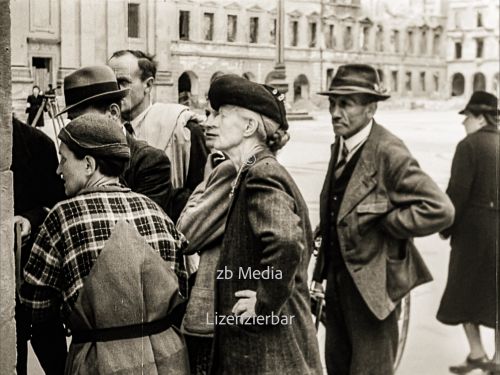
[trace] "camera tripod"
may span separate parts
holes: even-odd
[[[60,117],[55,117],[60,111],[57,99],[55,95],[45,95],[42,104],[39,109],[31,125],[36,124],[45,109],[49,115],[51,119],[55,135],[57,136],[58,132],[65,126],[63,119]],[[59,146],[57,141],[56,145],[57,151]]]

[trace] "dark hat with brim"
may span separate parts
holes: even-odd
[[[369,95],[380,101],[388,99],[390,97],[385,89],[383,89],[378,73],[372,66],[364,64],[347,64],[339,67],[336,74],[332,80],[328,91],[317,92],[319,95],[330,96],[342,95],[365,94]]]
[[[130,160],[130,149],[121,125],[117,121],[106,115],[97,113],[89,113],[77,117],[61,129],[58,138],[68,146],[73,151],[78,150],[79,152],[93,156],[108,157],[126,160]]]
[[[84,105],[88,105],[96,101],[116,99],[118,101],[127,96],[129,89],[120,89],[114,72],[110,67],[104,65],[100,66],[90,66],[79,69],[65,77],[64,82],[64,94],[66,107],[55,116],[58,116],[76,107],[80,107]]]
[[[469,112],[475,115],[484,114],[499,114],[500,110],[498,107],[498,99],[496,96],[484,91],[477,91],[472,94],[470,99],[465,108],[460,111],[459,114],[465,114]]]
[[[275,88],[265,85],[256,83],[234,74],[228,74],[221,76],[214,80],[209,89],[208,97],[211,106],[214,110],[218,110],[222,105],[232,105],[242,107],[263,115],[279,124],[280,128],[287,130],[288,124],[286,117],[286,112],[284,104],[285,96]]]

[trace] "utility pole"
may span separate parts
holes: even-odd
[[[277,33],[276,58],[276,62],[275,67],[272,73],[272,78],[268,85],[276,88],[281,92],[285,94],[288,92],[288,84],[286,80],[286,68],[284,60],[284,40],[285,32],[284,34],[285,14],[285,9],[284,4],[285,0],[277,0],[278,4],[277,9]]]

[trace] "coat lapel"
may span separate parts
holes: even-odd
[[[337,137],[335,143],[331,145],[332,154],[330,160],[327,171],[322,190],[320,194],[320,218],[322,222],[327,219],[328,202],[330,194],[330,190],[332,183],[332,179],[335,179],[334,172],[335,166],[337,159],[338,152],[339,146],[339,140]]]
[[[372,129],[368,138],[361,152],[361,154],[356,166],[350,179],[340,208],[337,220],[339,222],[369,193],[373,190],[377,183],[374,176],[377,172],[374,162],[374,156],[380,137],[379,125],[374,121]]]

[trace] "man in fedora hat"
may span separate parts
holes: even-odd
[[[320,198],[320,233],[323,239],[313,277],[313,290],[322,292],[321,282],[326,279],[326,339],[325,358],[329,374],[360,374],[383,375],[392,374],[398,339],[396,306],[412,288],[433,279],[413,243],[412,237],[429,235],[445,228],[452,223],[454,211],[449,199],[421,169],[402,141],[376,122],[373,117],[377,109],[377,102],[390,98],[382,89],[376,69],[366,64],[347,64],[339,67],[328,91],[318,93],[329,98],[335,140],[326,177]]]
[[[79,69],[64,78],[64,93],[66,106],[58,115],[67,113],[70,120],[89,112],[106,113],[119,123],[121,118],[120,102],[128,93],[130,89],[120,89],[113,71],[107,66],[90,66]],[[121,182],[125,184],[135,192],[146,195],[161,206],[163,210],[169,214],[168,209],[170,202],[172,190],[171,181],[171,164],[164,152],[149,145],[145,142],[136,139],[124,130],[131,153],[130,163],[121,176]]]

